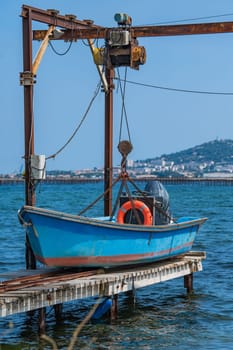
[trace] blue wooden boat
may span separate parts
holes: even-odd
[[[205,222],[206,218],[199,218],[184,217],[174,222],[162,225],[145,225],[118,223],[114,218],[108,217],[104,217],[92,219],[88,218],[30,206],[24,206],[19,212],[20,221],[27,229],[27,234],[33,251],[37,260],[44,264],[49,266],[110,267],[131,264],[148,263],[178,255],[188,252],[191,249],[197,233],[201,224]]]

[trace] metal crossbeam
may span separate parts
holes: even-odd
[[[217,22],[213,23],[187,24],[179,25],[149,26],[139,27],[135,26],[130,28],[131,36],[134,37],[159,37],[170,36],[193,35],[209,34],[232,33],[233,31],[233,22]],[[102,39],[106,38],[107,33],[113,28],[102,28],[104,27],[94,28],[90,27],[88,28],[84,28],[69,30],[64,31],[62,35],[58,38],[55,36],[51,35],[51,40],[56,40],[58,39],[68,41],[68,40],[87,39]],[[43,40],[46,34],[46,30],[33,30],[33,40]]]
[[[50,25],[55,25],[55,26],[67,29],[72,29],[70,30],[81,28],[90,27],[90,26],[96,29],[99,29],[103,27],[94,24],[92,20],[77,20],[75,15],[71,14],[63,15],[59,15],[59,11],[50,9],[51,10],[44,10],[32,7],[27,5],[23,5],[22,8],[21,17],[27,19],[25,18],[30,18],[30,20],[39,22]]]

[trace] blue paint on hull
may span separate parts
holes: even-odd
[[[27,232],[31,246],[36,257],[39,261],[49,266],[56,266],[105,267],[152,262],[188,252],[192,247],[197,232],[200,226],[206,219],[186,218],[181,218],[178,222],[160,226],[151,226],[124,224],[102,220],[85,218],[54,211],[26,206],[19,211],[20,220],[27,226]]]

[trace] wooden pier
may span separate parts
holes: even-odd
[[[118,294],[126,292],[134,292],[136,289],[163,282],[184,276],[184,286],[189,293],[193,288],[193,273],[202,271],[202,260],[206,257],[205,252],[190,252],[178,257],[156,263],[138,266],[121,268],[91,270],[87,271],[50,269],[28,270],[0,274],[0,308],[0,316],[4,317],[15,314],[53,306],[58,306],[65,302],[78,300],[90,297],[111,297],[114,302],[112,307],[117,310],[116,304]]]

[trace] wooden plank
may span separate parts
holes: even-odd
[[[24,269],[16,271],[7,271],[0,273],[0,279],[7,279],[5,280],[11,279],[23,277],[38,275],[48,273],[46,274],[56,272],[59,270],[56,268],[51,268],[43,267],[45,268],[35,269]]]

